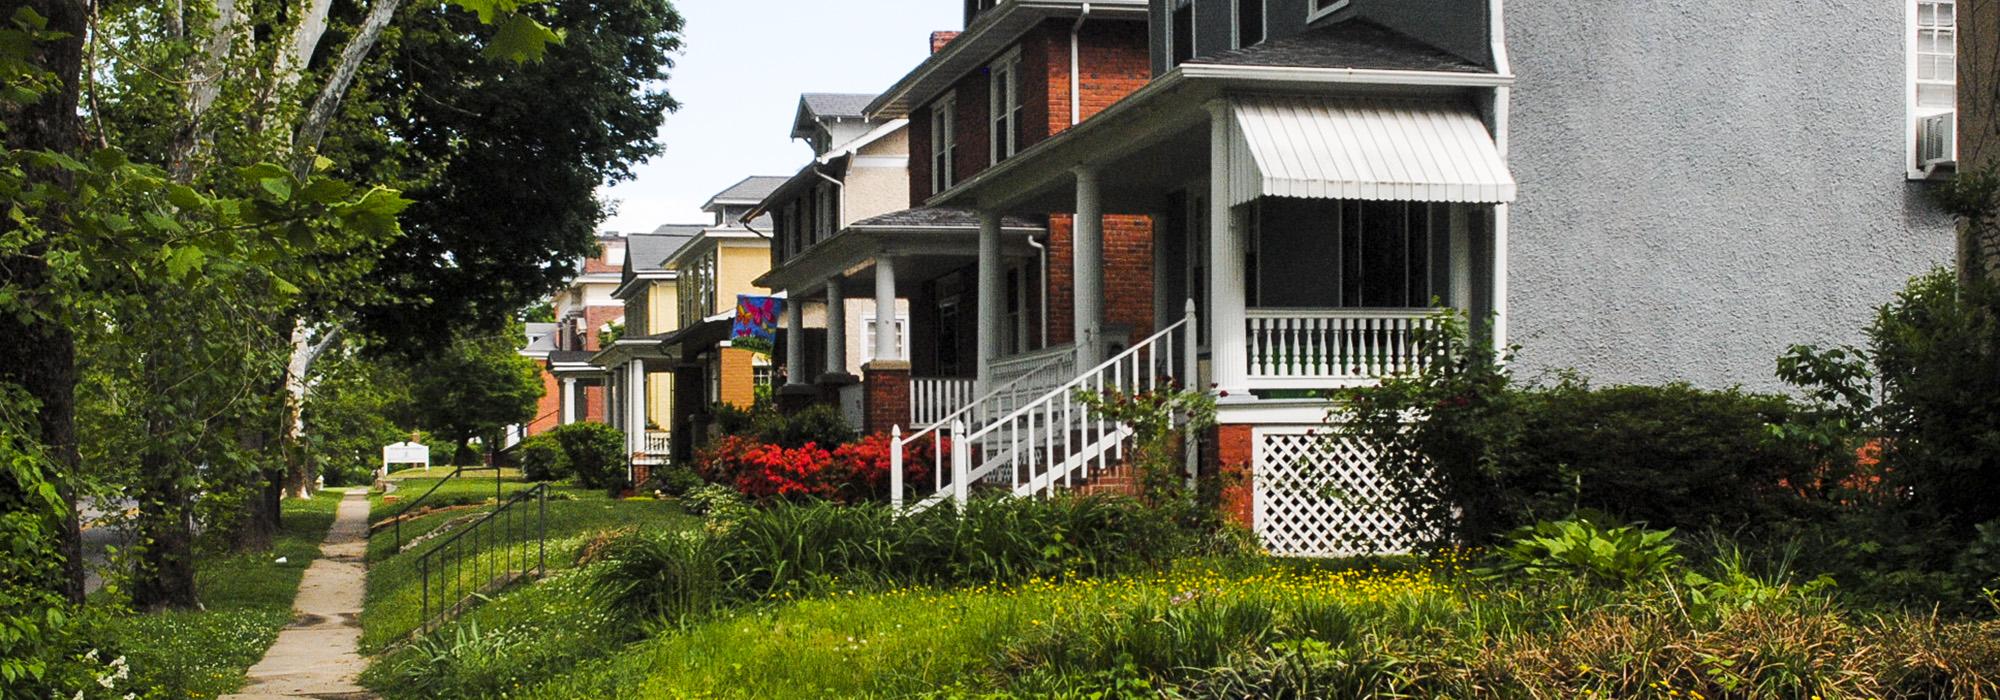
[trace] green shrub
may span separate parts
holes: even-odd
[[[560,446],[570,469],[578,484],[590,488],[616,489],[627,485],[628,456],[625,451],[624,434],[607,424],[591,422],[580,422],[557,427],[546,434]]]
[[[649,618],[678,619],[713,611],[724,602],[724,586],[714,540],[698,532],[685,531],[642,533],[620,539],[609,551],[606,566],[593,581],[593,592],[596,598],[618,612]]]
[[[671,496],[683,496],[704,485],[704,480],[690,467],[678,465],[664,467],[654,473],[652,480],[652,487]]]
[[[768,402],[760,402],[747,410],[726,404],[717,404],[711,408],[710,415],[716,436],[739,436],[751,438],[759,442],[789,448],[798,448],[810,443],[829,448],[854,441],[859,435],[836,406],[814,405],[790,415],[783,414]]]
[[[531,437],[519,444],[514,451],[515,457],[526,478],[535,481],[558,481],[572,476],[572,470],[562,444],[553,435],[545,433]]]
[[[1788,397],[1697,389],[1688,385],[1594,387],[1572,373],[1547,386],[1519,386],[1504,369],[1513,350],[1496,351],[1489,341],[1468,333],[1463,318],[1441,314],[1436,330],[1419,334],[1423,353],[1440,359],[1417,373],[1386,379],[1377,386],[1344,390],[1345,406],[1329,418],[1381,449],[1378,467],[1397,493],[1387,504],[1448,543],[1483,544],[1510,530],[1584,509],[1660,526],[1692,529],[1761,526],[1791,518],[1810,505],[1801,486],[1819,479],[1826,451],[1821,445],[1787,437],[1785,427],[1808,419]]]
[[[1581,517],[1552,522],[1540,522],[1511,533],[1506,543],[1495,549],[1498,572],[1523,574],[1533,578],[1579,575],[1603,583],[1623,586],[1660,578],[1683,560],[1671,540],[1672,530],[1649,530],[1633,526],[1603,527],[1590,519]]]

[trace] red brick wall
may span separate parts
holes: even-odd
[[[907,424],[910,414],[910,371],[905,363],[871,363],[864,368],[863,433],[887,432],[894,426]]]
[[[1201,471],[1205,474],[1220,474],[1224,481],[1221,508],[1226,518],[1247,528],[1253,526],[1254,491],[1252,482],[1253,444],[1252,426],[1247,424],[1220,425],[1212,430],[1201,446]]]
[[[604,253],[614,249],[624,249],[626,242],[623,238],[599,238],[598,243],[603,249],[595,255],[584,258],[584,270],[585,274],[606,273],[622,273],[622,265],[612,265],[606,262]]]
[[[585,322],[583,337],[584,345],[584,350],[595,352],[601,350],[600,344],[599,333],[607,323],[614,323],[624,320],[624,308],[620,306],[591,306],[585,308],[584,318]]]
[[[538,366],[544,393],[538,401],[536,418],[527,425],[526,434],[530,436],[537,435],[552,429],[560,424],[562,400],[561,382],[550,373],[545,363]]]
[[[1067,128],[1070,124],[1069,35],[1071,20],[1050,20],[1024,34],[1020,44],[1021,99],[1024,109],[1023,149]],[[1086,24],[1080,36],[1081,112],[1087,119],[1144,85],[1150,78],[1148,42],[1145,23],[1096,21]],[[947,95],[957,96],[955,176],[960,183],[990,166],[989,78],[983,66],[961,77]],[[931,191],[931,139],[929,119],[931,104],[925,104],[912,111],[910,131],[912,202],[922,202],[935,193]]]
[[[580,387],[586,398],[586,409],[582,417],[582,421],[607,423],[605,411],[605,388],[599,384],[587,387]]]
[[[1104,221],[1105,324],[1131,327],[1131,342],[1152,334],[1153,312],[1153,280],[1152,225],[1148,216],[1106,215]],[[1049,333],[1051,346],[1074,341],[1073,258],[1073,216],[1057,215],[1050,220],[1050,265],[1047,292],[1049,296]]]

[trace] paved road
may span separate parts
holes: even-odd
[[[108,566],[109,549],[115,547],[122,549],[130,545],[131,537],[124,529],[102,522],[109,516],[115,515],[136,507],[136,503],[123,500],[91,500],[80,505],[79,514],[83,529],[81,537],[86,571],[86,593],[96,593],[103,585],[102,570]]]

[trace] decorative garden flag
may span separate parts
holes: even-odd
[[[732,341],[750,339],[755,343],[761,342],[765,348],[774,343],[779,315],[783,308],[783,300],[775,297],[764,296],[738,295],[736,311],[731,337]]]

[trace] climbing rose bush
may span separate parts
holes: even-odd
[[[728,485],[756,501],[817,499],[847,503],[887,499],[890,467],[890,438],[880,433],[829,450],[812,441],[795,448],[760,442],[748,437],[734,435],[719,437],[697,455],[696,471],[707,481]],[[926,483],[935,467],[929,449],[909,449],[905,454],[906,484]]]

